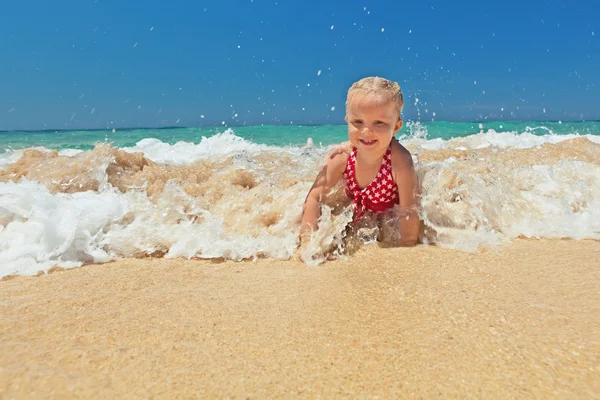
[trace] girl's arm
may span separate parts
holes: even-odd
[[[328,158],[327,163],[322,169],[318,175],[306,198],[303,208],[301,235],[301,242],[314,230],[317,228],[317,221],[321,214],[321,204],[326,201],[327,195],[341,178],[345,170],[348,158],[348,154],[342,152]]]
[[[399,215],[400,225],[400,246],[412,246],[417,243],[419,234],[420,222],[418,213],[419,189],[418,181],[410,152],[395,140],[392,149],[392,174],[397,186],[399,195],[399,205],[400,211]]]

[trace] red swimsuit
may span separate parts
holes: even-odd
[[[349,157],[344,176],[347,182],[346,193],[349,197],[353,199],[354,217],[355,222],[364,216],[366,210],[376,213],[382,212],[390,208],[399,203],[398,189],[392,177],[391,162],[391,145],[385,154],[379,171],[375,179],[364,188],[360,189],[355,176],[356,159],[357,149],[354,147]]]

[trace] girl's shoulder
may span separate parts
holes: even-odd
[[[413,169],[414,167],[411,153],[402,145],[400,144],[398,140],[394,138],[391,143],[391,158],[392,170],[396,171],[408,169]]]

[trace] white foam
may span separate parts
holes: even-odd
[[[172,145],[165,143],[158,139],[152,138],[144,139],[140,141],[133,147],[129,147],[122,149],[128,152],[143,152],[145,156],[155,162],[173,165],[189,165],[201,159],[210,159],[226,157],[242,152],[257,152],[262,151],[275,150],[275,148],[265,145],[256,144],[246,140],[234,134],[233,130],[229,129],[225,131],[214,135],[210,137],[202,137],[199,143],[196,144],[188,142],[178,142]]]
[[[58,154],[60,156],[72,157],[81,153],[85,151],[77,149],[76,149],[63,149],[59,151]]]
[[[260,229],[253,234],[241,234],[225,226],[223,217],[210,213],[197,205],[195,198],[188,195],[178,186],[172,183],[167,185],[156,204],[150,203],[142,193],[128,193],[135,219],[125,224],[115,224],[107,233],[104,241],[117,254],[124,256],[134,256],[142,254],[151,254],[157,251],[164,253],[167,258],[185,257],[216,258],[222,257],[235,260],[250,258],[262,255],[273,258],[286,259],[294,254],[298,237],[297,212],[301,208],[303,199],[288,194],[288,198],[279,199],[289,206],[276,224],[269,227]]]
[[[523,133],[513,132],[497,132],[491,129],[484,133],[473,135],[460,139],[453,139],[463,143],[470,148],[476,149],[488,147],[493,147],[501,149],[523,149],[536,147],[548,143],[556,144],[560,142],[577,138],[584,137],[593,142],[600,143],[600,137],[591,135],[577,135],[573,134],[565,135],[556,135],[551,133],[543,135],[536,135],[530,132],[534,130],[530,128]]]
[[[0,276],[14,274],[29,275],[46,270],[55,265],[67,268],[78,266],[85,262],[105,262],[114,258],[109,249],[105,249],[101,242],[103,231],[112,222],[121,218],[127,211],[128,205],[123,196],[114,190],[100,192],[80,192],[72,194],[51,194],[43,185],[23,180],[18,183],[0,183],[0,268]]]
[[[438,138],[434,139],[426,139],[427,135],[420,131],[417,136],[410,136],[403,140],[403,144],[416,146],[417,148],[427,150],[441,150],[449,148],[453,148],[466,150],[487,148],[506,149],[524,149],[537,147],[547,143],[555,144],[568,140],[580,138],[585,138],[596,144],[600,144],[600,136],[596,135],[588,135],[570,134],[558,135],[551,133],[543,135],[536,135],[531,132],[542,128],[529,128],[524,132],[509,131],[501,132],[490,129],[485,132],[463,137],[458,137],[447,140]]]
[[[422,217],[426,224],[437,232],[437,245],[473,252],[482,245],[492,245],[520,236],[538,238],[600,239],[600,166],[582,161],[563,160],[551,165],[539,165],[516,167],[496,163],[488,165],[489,171],[485,173],[458,169],[457,162],[448,161],[425,164],[418,170],[423,187],[422,206]]]

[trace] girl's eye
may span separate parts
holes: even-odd
[[[380,125],[385,124],[381,121],[375,121],[374,125],[375,124],[376,125]]]
[[[362,120],[354,120],[354,123],[357,124],[361,124],[362,122]]]

